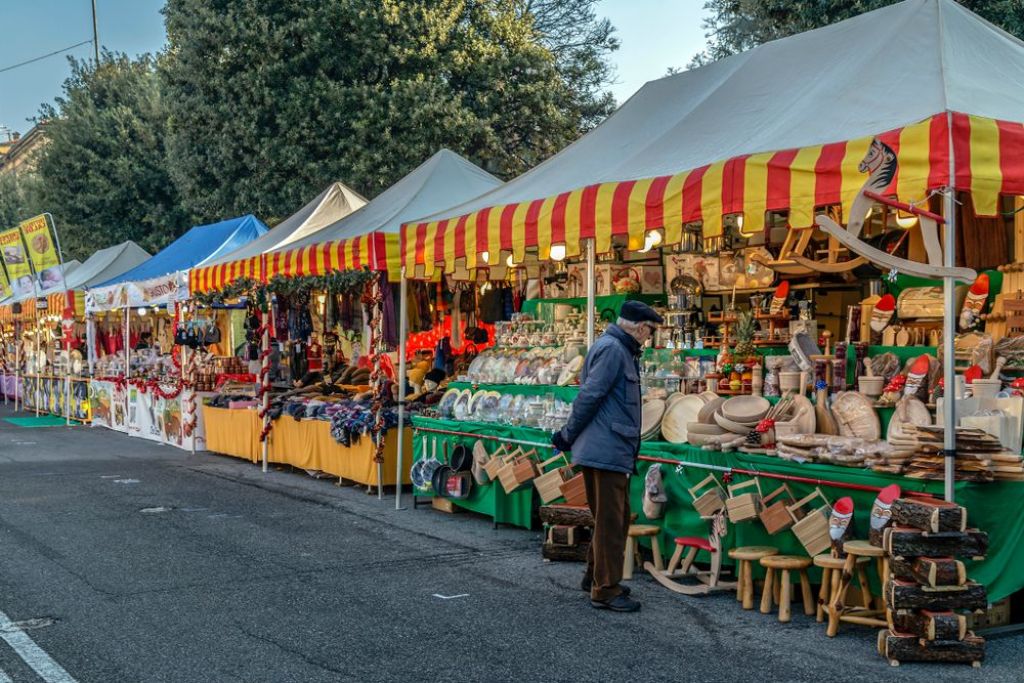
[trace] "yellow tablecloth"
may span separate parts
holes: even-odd
[[[368,485],[377,485],[377,467],[373,460],[374,448],[371,438],[366,435],[348,448],[336,442],[330,434],[330,422],[316,420],[297,421],[290,417],[284,416],[274,421],[269,441],[268,462],[289,465],[302,469],[317,470],[351,481]],[[261,461],[262,453],[259,437],[261,425],[255,410],[242,409],[234,410],[203,406],[208,450],[246,459],[255,463]],[[385,438],[383,485],[395,485],[397,464],[397,430],[390,430]],[[412,463],[411,429],[405,432],[407,463]],[[408,467],[402,483],[410,484]]]
[[[248,409],[231,409],[219,408],[202,405],[207,450],[245,459],[255,463],[261,460],[261,446],[259,441],[260,425],[256,410]]]

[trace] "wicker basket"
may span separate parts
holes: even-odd
[[[759,479],[756,477],[748,481],[738,484],[734,484],[727,487],[729,497],[726,500],[726,508],[730,522],[735,523],[750,521],[758,518],[762,499]],[[748,490],[753,487],[753,491]]]
[[[572,470],[567,466],[561,466],[548,471],[544,471],[548,466],[560,460],[564,462],[565,458],[563,454],[559,454],[539,464],[539,469],[542,473],[532,480],[542,504],[548,504],[562,495],[561,486],[571,476]]]
[[[804,547],[806,552],[812,557],[831,549],[831,540],[829,532],[829,518],[831,514],[831,505],[820,489],[816,487],[815,491],[787,508],[794,522],[792,529],[794,534]],[[797,512],[816,498],[820,498],[822,503],[821,507],[810,510],[802,519],[796,516]]]
[[[793,515],[797,515],[797,520],[802,519],[804,515],[802,508],[791,512],[787,509],[796,501],[788,485],[784,484],[768,495],[763,497],[761,501],[762,508],[759,516],[766,530],[770,535],[774,535],[790,528],[794,523]]]
[[[694,486],[688,489],[690,494],[694,498],[693,505],[701,517],[710,518],[725,507],[726,492],[713,474],[709,474],[706,478]]]

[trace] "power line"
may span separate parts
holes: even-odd
[[[0,73],[3,73],[54,56],[67,52],[78,47],[92,43],[92,40],[85,40],[65,48],[9,66],[0,68]]]

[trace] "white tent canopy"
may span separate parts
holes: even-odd
[[[72,272],[65,272],[66,285],[68,290],[80,290],[104,282],[126,272],[150,258],[150,254],[140,247],[134,242],[130,240],[117,245],[96,251],[88,259]]]
[[[365,198],[341,182],[334,182],[310,202],[259,238],[222,257],[203,266],[212,267],[257,256],[289,245],[317,234],[325,228],[361,209],[368,202]]]
[[[451,203],[453,198],[474,196],[493,189],[502,183],[499,179],[448,149],[441,149],[419,166],[372,200],[360,210],[328,226],[320,232],[289,244],[287,249],[296,249],[313,244],[350,239],[374,232],[397,234],[404,222],[438,210]]]
[[[740,155],[807,147],[868,136],[908,125],[947,111],[1015,122],[1024,122],[1024,43],[950,0],[908,0],[825,27],[775,41],[696,69],[647,83],[599,127],[534,169],[480,197],[419,219],[421,223],[463,215],[485,208],[548,197],[596,183],[632,180],[676,173]]]

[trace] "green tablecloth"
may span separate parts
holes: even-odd
[[[990,550],[985,562],[967,564],[969,576],[988,587],[990,601],[996,601],[1024,587],[1024,573],[1019,570],[1024,560],[1024,482],[997,482],[986,484],[957,482],[955,499],[969,510],[969,524],[990,533]],[[823,464],[796,464],[773,457],[736,453],[715,453],[684,445],[648,443],[641,448],[642,456],[658,457],[677,462],[708,464],[758,471],[767,475],[781,475],[825,480],[831,482],[879,487],[897,483],[906,491],[925,491],[942,497],[943,484],[872,472],[868,470]],[[707,534],[706,523],[700,519],[692,506],[692,498],[687,490],[705,478],[709,472],[695,467],[683,467],[679,472],[673,465],[662,465],[663,478],[669,499],[664,518],[650,522],[663,527],[662,546],[670,549],[673,536]],[[730,525],[726,548],[747,545],[773,545],[785,553],[806,554],[790,530],[770,536],[759,521]],[[849,495],[855,504],[854,525],[857,538],[867,538],[870,512],[876,493],[849,489],[825,482],[818,484],[829,501]],[[638,476],[631,481],[631,506],[643,517],[641,504],[643,476]],[[815,483],[787,482],[797,500],[813,491]],[[785,482],[762,475],[759,479],[764,495],[772,492]],[[644,475],[653,463],[641,460],[638,467],[640,474]],[[735,474],[733,483],[749,480],[749,475]]]
[[[656,442],[642,444],[641,456],[661,458],[672,462],[662,466],[663,478],[669,500],[662,520],[647,520],[642,513],[643,476],[653,463],[642,459],[638,465],[639,475],[631,480],[631,508],[640,515],[640,520],[662,526],[662,547],[671,552],[674,536],[707,534],[707,526],[692,507],[692,498],[686,490],[708,476],[709,470],[676,465],[685,463],[710,464],[759,472],[762,491],[766,495],[785,482],[770,475],[816,479],[819,483],[787,482],[797,500],[820,486],[829,501],[849,495],[855,503],[854,526],[857,538],[867,538],[870,510],[877,493],[845,488],[842,483],[880,488],[896,482],[906,491],[922,491],[942,496],[942,482],[931,482],[824,464],[796,464],[768,456],[703,451],[694,447]],[[969,564],[969,576],[988,587],[990,601],[995,601],[1024,588],[1024,513],[1024,482],[997,482],[986,484],[958,482],[956,486],[957,501],[968,508],[970,524],[989,533],[991,549],[985,561]],[[532,486],[506,497],[498,483],[476,488],[470,499],[455,502],[462,507],[491,516],[498,522],[531,528],[533,507],[537,504]],[[414,426],[548,443],[548,434],[538,429],[413,417]],[[726,549],[743,545],[772,545],[784,552],[806,554],[790,530],[770,537],[759,521],[730,525],[725,542]],[[443,438],[472,445],[475,436]],[[421,458],[422,432],[415,442],[414,457]],[[749,475],[736,473],[732,479],[736,483],[749,479]]]
[[[502,394],[524,395],[531,396],[544,396],[551,393],[555,398],[568,402],[575,400],[579,390],[579,386],[533,385],[501,384],[475,384],[468,382],[450,382],[447,387],[461,390],[465,389],[497,391]]]
[[[533,485],[526,487],[507,495],[499,482],[491,482],[482,486],[474,485],[469,498],[451,501],[458,506],[491,517],[496,523],[509,524],[529,529],[533,527],[534,510],[536,506]],[[506,427],[501,425],[438,419],[412,416],[413,428],[421,427],[508,438],[520,439],[547,443],[550,439],[545,432],[524,427]],[[414,431],[413,463],[423,457],[423,437],[427,437],[428,445],[432,452],[434,438],[438,444],[438,458],[442,460],[442,443],[448,443],[448,453],[456,445],[460,443],[472,448],[476,440],[476,436],[453,436]],[[498,445],[498,441],[485,441],[489,451],[494,451]],[[550,451],[540,455],[545,459],[551,455]]]

